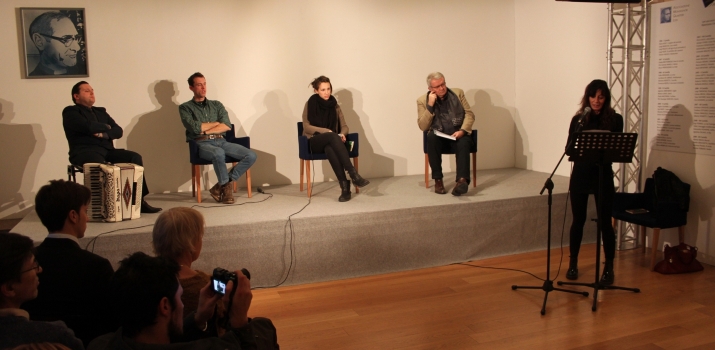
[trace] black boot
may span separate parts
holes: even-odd
[[[142,200],[141,205],[140,212],[143,213],[157,213],[163,209],[161,208],[153,207],[150,205],[144,200]]]
[[[570,280],[576,280],[578,277],[578,257],[576,256],[577,257],[572,257],[571,256],[568,270],[566,274],[566,278]]]
[[[600,284],[605,286],[612,285],[614,282],[615,278],[613,268],[613,261],[606,261],[603,272],[600,282]]]
[[[339,198],[339,202],[345,202],[350,200],[351,198],[350,181],[346,180],[344,181],[339,181],[340,186],[341,190],[341,194]]]
[[[352,180],[352,184],[356,187],[363,187],[367,186],[370,182],[367,180],[361,177],[357,172],[358,171],[353,170],[352,172],[348,172]]]

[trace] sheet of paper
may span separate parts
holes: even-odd
[[[445,138],[452,140],[456,140],[456,138],[451,135],[447,134],[444,133],[437,130],[433,130],[433,131],[437,136]]]

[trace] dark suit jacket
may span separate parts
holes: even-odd
[[[113,140],[123,137],[123,130],[107,113],[105,108],[99,107],[94,107],[88,108],[81,105],[73,105],[65,108],[62,113],[64,130],[69,146],[69,153],[70,159],[79,154],[85,151],[99,152],[102,156],[106,156],[106,150],[114,149]],[[103,133],[105,137],[101,139],[93,135],[97,133]]]
[[[42,272],[38,275],[40,283],[38,287],[38,298],[23,304],[22,308],[28,311],[32,320],[39,321],[50,321],[61,320],[65,322],[86,345],[95,337],[116,329],[117,325],[109,311],[112,302],[107,299],[109,281],[113,274],[113,268],[108,260],[93,253],[84,250],[75,242],[69,239],[55,238],[46,238],[36,249],[36,259],[42,268]]]

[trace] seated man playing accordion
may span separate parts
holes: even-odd
[[[130,163],[143,166],[141,154],[127,150],[114,148],[113,140],[121,138],[123,134],[122,128],[110,117],[105,108],[93,106],[95,102],[94,91],[87,81],[81,81],[74,85],[71,92],[74,105],[66,107],[63,111],[63,126],[69,145],[69,159],[71,164],[81,166],[87,163]],[[158,213],[162,208],[151,207],[144,199],[149,193],[144,176],[142,191],[141,213]]]

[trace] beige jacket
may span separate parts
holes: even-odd
[[[427,94],[424,94],[417,99],[418,116],[418,120],[417,120],[419,128],[423,131],[427,131],[431,129],[432,122],[435,114],[429,112],[427,108]],[[463,90],[456,88],[451,88],[449,89],[457,95],[465,111],[465,115],[463,123],[460,129],[467,131],[470,135],[472,131],[472,126],[475,120],[475,116],[471,109],[471,108],[464,95]],[[305,119],[305,111],[304,113],[304,121]]]

